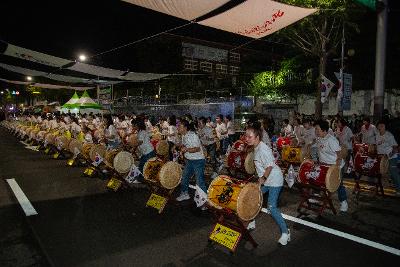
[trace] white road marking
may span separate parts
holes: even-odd
[[[20,205],[24,211],[26,215],[27,216],[36,215],[38,214],[36,210],[34,208],[31,203],[22,190],[18,184],[15,180],[16,179],[6,179],[6,180],[17,199]]]
[[[395,255],[400,256],[400,250],[395,248],[391,247],[375,242],[359,237],[343,232],[330,228],[313,223],[288,215],[282,213],[283,218],[312,228],[332,234],[349,240],[381,250],[388,252]],[[267,209],[263,208],[262,207],[262,212],[267,213]]]

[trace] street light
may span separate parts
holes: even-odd
[[[86,61],[87,57],[85,56],[87,55],[81,54],[79,55],[79,59],[81,62]]]
[[[31,76],[27,76],[26,78],[28,81],[32,81],[32,77]]]

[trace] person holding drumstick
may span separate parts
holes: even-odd
[[[328,133],[329,129],[329,123],[324,120],[320,120],[315,123],[315,129],[317,137],[318,137],[317,142],[318,154],[319,162],[326,165],[332,165],[336,164],[339,168],[343,168],[344,164],[343,159],[339,157],[341,149],[339,142],[334,136]],[[341,181],[340,185],[338,189],[338,198],[341,204],[340,211],[345,212],[348,210],[347,195],[345,188],[343,185],[343,180],[340,176]]]
[[[269,192],[268,197],[268,209],[272,217],[278,225],[281,232],[281,236],[278,241],[282,245],[286,245],[290,240],[290,232],[277,206],[279,195],[282,189],[283,183],[283,175],[281,170],[278,165],[275,164],[275,160],[271,149],[262,140],[262,129],[258,121],[248,125],[246,132],[246,143],[254,147],[254,161],[262,192],[264,193]],[[247,229],[255,229],[255,221],[251,221]]]

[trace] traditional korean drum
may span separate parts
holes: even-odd
[[[282,146],[290,145],[291,143],[291,138],[289,137],[279,137],[277,140],[277,148],[281,150],[284,147]]]
[[[357,153],[354,159],[354,166],[355,172],[359,174],[364,175],[371,177],[374,177],[380,174],[382,175],[386,175],[388,173],[389,165],[388,157],[385,155],[378,155],[372,156],[364,155],[360,153]]]
[[[81,152],[83,148],[82,142],[81,142],[76,139],[71,139],[69,143],[69,150],[70,152],[76,154],[74,153]]]
[[[310,160],[306,160],[300,165],[298,177],[298,182],[304,184],[309,184],[324,188],[331,192],[335,192],[338,188],[341,180],[339,167],[336,165],[327,165],[317,164]]]
[[[70,141],[66,136],[62,135],[61,136],[57,136],[55,139],[55,144],[58,148],[66,150],[70,149],[69,148],[69,143]]]
[[[89,159],[90,157],[90,151],[95,144],[91,143],[84,143],[82,146],[82,154],[85,158]]]
[[[305,156],[303,152],[303,151],[302,147],[287,146],[283,146],[282,151],[282,160],[287,162],[294,163],[300,163],[304,160]]]
[[[360,143],[354,143],[353,146],[353,153],[354,155],[358,153],[365,155],[371,155],[369,156],[375,155],[377,154],[376,149],[377,151],[376,145],[372,144]]]
[[[169,155],[169,145],[167,140],[161,140],[157,143],[156,147],[156,151],[157,155],[165,157]]]
[[[244,172],[251,175],[255,173],[254,156],[254,152],[250,152],[231,150],[228,155],[226,160],[226,164],[229,169],[233,169],[237,171]]]
[[[167,189],[172,189],[178,186],[181,181],[182,175],[182,170],[181,165],[177,163],[172,161],[165,162],[155,157],[148,160],[144,166],[143,171],[143,175],[145,179],[151,182],[159,184],[163,187]]]
[[[255,183],[245,183],[225,175],[220,175],[213,180],[210,185],[208,191],[208,204],[218,209],[227,209],[235,212],[238,216],[238,217],[244,221],[250,221],[256,217],[262,208],[263,198],[259,185]]]
[[[112,150],[108,150],[106,151],[104,159],[105,159],[105,162],[108,166],[113,167],[114,159],[116,155],[121,151],[119,150],[114,149]]]
[[[104,131],[101,129],[95,129],[93,132],[93,137],[97,140],[101,140],[104,136]]]
[[[96,157],[97,154],[104,159],[106,151],[106,147],[104,145],[100,144],[95,144],[97,145],[92,146],[89,152],[90,159],[93,161],[95,161]]]
[[[113,160],[113,166],[116,171],[121,174],[125,174],[129,172],[131,168],[134,163],[134,159],[131,153],[130,153],[126,151],[121,151],[116,154]]]
[[[45,137],[45,142],[48,144],[55,144],[55,140],[56,136],[52,133],[47,133]]]

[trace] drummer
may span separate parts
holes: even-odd
[[[121,140],[117,131],[113,123],[112,117],[111,116],[107,116],[106,118],[105,116],[106,122],[106,128],[104,132],[104,135],[107,141],[107,145],[112,149],[116,149],[119,145],[121,142]]]
[[[376,129],[375,125],[374,125],[370,123],[370,119],[369,117],[365,117],[363,120],[363,125],[361,128],[360,134],[362,135],[362,143],[371,144],[376,144],[376,137],[378,133],[377,129]]]
[[[189,123],[187,120],[181,120],[179,127],[179,131],[183,136],[182,140],[182,144],[180,148],[181,153],[183,153],[185,160],[185,165],[182,176],[181,190],[181,194],[175,200],[180,201],[189,200],[190,198],[188,191],[189,185],[189,180],[194,174],[198,185],[204,192],[208,192],[207,191],[204,178],[205,162],[205,157],[203,152],[201,143],[199,137],[194,130],[194,125]],[[202,205],[202,210],[206,209],[206,207]]]
[[[169,146],[169,158],[172,162],[173,159],[173,155],[174,151],[177,141],[178,137],[178,133],[176,125],[176,117],[175,115],[171,115],[168,119],[167,138],[167,139]]]
[[[398,145],[393,135],[388,131],[386,131],[386,123],[383,121],[379,121],[377,125],[379,131],[376,137],[377,151],[378,154],[387,155],[389,160],[389,173],[394,184],[396,188],[396,195],[400,195],[400,177],[399,170],[397,166],[398,149]]]
[[[352,144],[353,134],[351,130],[347,125],[346,119],[342,118],[338,118],[337,122],[337,126],[335,134],[336,138],[339,140],[339,144],[343,146],[348,150],[347,157],[345,160],[346,164],[347,166],[347,164],[350,159],[351,154],[352,156]],[[346,166],[344,169],[348,168]]]
[[[300,119],[299,118],[295,118],[294,121],[294,128],[293,135],[297,140],[299,144],[302,139],[303,141],[304,136],[304,126],[302,124]]]
[[[344,164],[344,160],[339,157],[341,149],[339,145],[339,141],[335,137],[328,133],[329,129],[329,123],[324,120],[320,120],[314,123],[317,137],[318,135],[317,143],[319,163],[326,165],[332,165],[336,164],[339,168],[343,168]],[[347,195],[345,188],[343,185],[343,180],[340,176],[341,181],[340,185],[338,189],[338,198],[341,204],[340,211],[345,212],[348,210]]]
[[[204,117],[200,117],[198,123],[199,128],[198,130],[198,134],[202,144],[205,148],[210,158],[210,162],[213,168],[213,174],[210,176],[213,178],[217,177],[218,167],[216,155],[216,145],[213,133],[213,129],[211,127],[207,126],[207,119]]]
[[[291,125],[290,126],[289,121],[288,119],[284,119],[283,122],[283,126],[281,130],[281,135],[285,137],[290,137],[293,133],[293,129]]]
[[[263,193],[269,192],[268,197],[268,209],[272,217],[278,225],[281,232],[281,236],[278,241],[282,245],[286,245],[290,240],[290,232],[277,206],[279,195],[283,186],[283,175],[281,169],[274,162],[275,160],[271,149],[262,140],[262,130],[259,121],[249,125],[246,130],[246,141],[249,145],[254,146],[254,162],[256,167],[256,171],[259,178],[259,183]],[[248,229],[255,229],[255,221],[253,221],[248,225]]]

